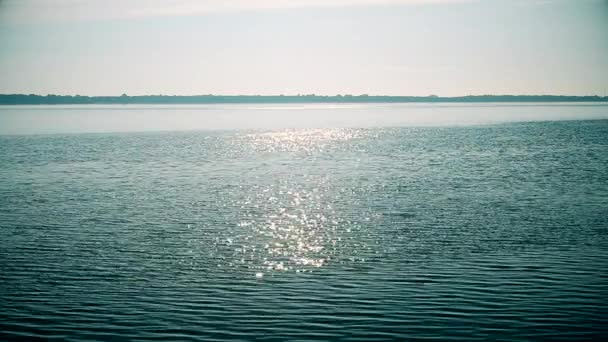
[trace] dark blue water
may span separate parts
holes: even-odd
[[[303,340],[368,341],[397,340],[575,340],[608,338],[608,120],[512,123],[456,127],[352,128],[300,129],[0,136],[0,340],[257,340],[266,341]]]

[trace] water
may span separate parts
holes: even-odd
[[[0,106],[0,135],[129,132],[203,130],[238,130],[254,129],[259,130],[333,128],[354,128],[432,126],[452,126],[556,120],[608,119],[608,103],[498,103],[466,104],[356,104],[226,105],[95,105],[17,106]]]
[[[504,340],[605,339],[608,335],[608,124],[606,106],[558,106],[456,107],[458,112],[474,113],[455,117],[454,107],[414,108],[435,117],[451,117],[450,124],[401,118],[396,112],[405,107],[381,108],[370,106],[355,110],[361,127],[342,127],[334,121],[322,126],[315,108],[309,123],[292,128],[212,130],[177,131],[154,132],[161,113],[184,119],[186,109],[156,109],[145,133],[25,134],[61,131],[62,126],[38,121],[28,127],[17,123],[32,117],[79,117],[80,126],[70,126],[66,131],[94,132],[86,121],[105,110],[110,117],[103,130],[118,131],[113,115],[129,115],[131,109],[1,109],[4,136],[0,136],[0,340],[253,340],[312,340],[369,341],[414,339],[463,340]],[[211,121],[220,119],[222,111],[254,126],[251,114],[272,112],[260,108],[235,112],[214,108]],[[587,120],[565,120],[570,111]],[[345,119],[349,109],[339,108],[336,115]],[[385,113],[373,122],[375,110]],[[138,109],[132,115],[139,117],[147,110]],[[508,111],[520,113],[508,120]]]

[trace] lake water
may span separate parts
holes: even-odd
[[[599,104],[481,105],[107,106],[0,107],[0,340],[193,340],[330,341],[439,340],[573,340],[608,339],[608,106]]]

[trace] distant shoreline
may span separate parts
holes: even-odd
[[[310,95],[280,95],[276,96],[260,95],[204,95],[182,96],[160,95],[126,96],[94,96],[48,95],[0,94],[0,105],[53,105],[76,104],[304,104],[308,103],[315,104],[332,103],[336,104],[343,103],[488,103],[492,102],[501,103],[524,102],[528,103],[549,102],[608,102],[608,96],[574,96],[552,95],[477,95],[453,97],[425,96],[383,96],[361,95],[340,95],[332,96]]]

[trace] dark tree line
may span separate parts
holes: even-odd
[[[608,101],[608,96],[569,96],[547,95],[476,95],[456,97],[441,97],[433,95],[424,97],[416,96],[389,96],[347,95],[325,96],[311,94],[307,95],[281,95],[277,96],[245,95],[228,96],[220,95],[204,95],[182,96],[160,95],[128,96],[124,94],[120,96],[110,96],[50,95],[0,94],[0,105],[24,105],[77,104],[201,104],[276,103],[471,103],[494,102],[599,102]]]

